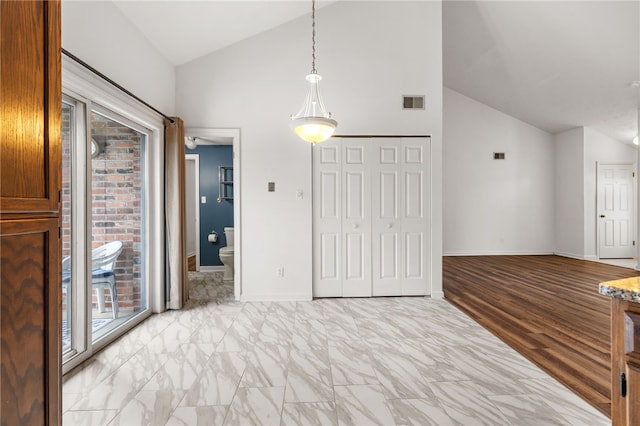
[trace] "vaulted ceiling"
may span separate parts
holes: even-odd
[[[443,1],[443,47],[444,85],[478,101],[551,133],[555,133],[579,126],[588,126],[627,144],[638,132],[638,110],[640,103],[640,88],[631,87],[631,81],[640,81],[640,2],[634,1]],[[169,62],[177,66],[310,13],[309,0],[213,1],[125,1],[113,1],[122,12],[150,41]],[[318,9],[335,1],[318,0]]]

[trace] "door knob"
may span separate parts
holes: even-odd
[[[601,214],[600,217],[601,218],[605,218],[605,215]]]
[[[358,224],[354,224],[353,227],[353,229],[358,229],[359,227],[359,225]]]
[[[391,229],[393,225],[390,223],[388,225],[387,223],[387,228],[390,229]]]

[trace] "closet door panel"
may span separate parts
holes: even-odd
[[[402,276],[402,286],[400,294],[405,295],[429,295],[427,270],[430,253],[428,251],[429,201],[430,197],[429,170],[429,138],[403,138],[402,143],[402,173],[404,201],[401,205],[402,238],[404,251],[404,258]]]
[[[314,148],[314,235],[313,242],[314,246],[313,297],[342,297],[342,212],[341,153],[339,140],[330,140]]]
[[[401,276],[400,272],[403,256],[403,248],[400,242],[402,229],[399,213],[402,205],[403,195],[403,185],[401,177],[401,145],[398,137],[388,139],[376,139],[372,140],[373,161],[371,174],[372,188],[372,296],[389,296],[401,294]]]
[[[371,155],[368,146],[370,142],[366,139],[356,139],[349,140],[343,139],[342,185],[343,209],[342,223],[343,231],[343,272],[342,297],[366,297],[371,296],[371,209],[370,159]]]

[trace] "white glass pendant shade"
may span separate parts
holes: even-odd
[[[308,85],[308,90],[306,98],[299,112],[292,119],[290,125],[298,136],[307,142],[314,143],[325,141],[332,136],[337,126],[337,122],[331,118],[331,114],[327,112],[322,101],[319,90],[319,82],[322,78],[318,73],[310,73],[306,78]]]

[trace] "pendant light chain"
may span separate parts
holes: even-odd
[[[315,67],[316,54],[315,41],[316,30],[315,29],[315,0],[312,0],[312,67],[311,74],[317,74],[317,71]]]

